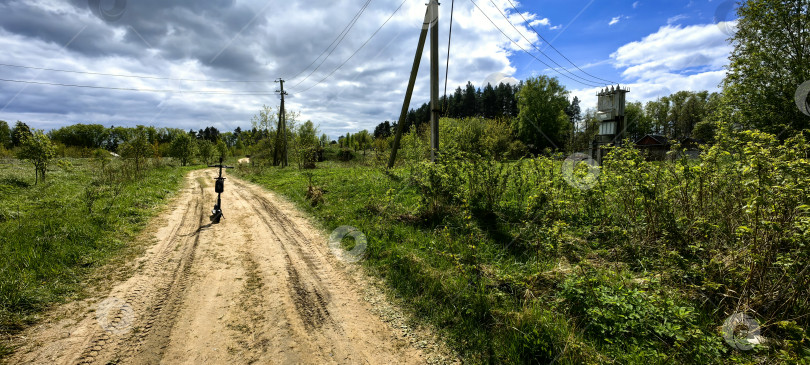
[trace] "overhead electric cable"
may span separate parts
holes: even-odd
[[[342,42],[356,23],[359,18],[369,5],[372,0],[368,0],[360,10],[355,17],[338,37],[336,38],[337,42],[333,41],[334,46],[318,65],[318,66],[314,69],[303,79],[291,87],[294,88],[308,79],[312,74],[318,70],[337,48]],[[329,47],[323,51],[329,50]],[[320,56],[313,62],[317,61]],[[306,70],[310,66],[306,66],[308,67],[303,70]]]
[[[542,55],[548,59],[557,66],[568,73],[572,76],[589,83],[602,83],[595,80],[590,80],[575,74],[555,61],[545,53],[530,40],[509,20],[507,15],[495,4],[493,0],[489,0],[493,5],[499,12],[507,22],[511,26],[516,30],[521,37],[525,40],[537,51]]]
[[[155,76],[139,75],[133,75],[117,74],[94,72],[87,71],[69,70],[49,68],[37,67],[0,63],[0,66],[38,70],[68,73],[83,74],[117,77],[148,79],[160,80],[181,81],[204,82],[235,83],[268,83],[273,81],[271,80],[217,80],[195,79],[172,78]]]
[[[299,76],[310,67],[334,45],[336,41],[340,38],[343,33],[347,32],[350,28],[364,11],[370,2],[372,0],[368,0],[355,15],[352,19],[335,38],[330,45],[325,48],[318,57],[315,58],[308,66],[304,68],[295,75],[291,77],[287,77],[288,80],[293,80]]]
[[[393,17],[401,8],[407,0],[403,0],[399,6],[388,18],[359,48],[349,57],[341,64],[331,72],[315,84],[297,93],[302,93],[307,91],[318,85],[324,81],[345,65],[351,59],[370,42],[373,38]]]
[[[275,93],[260,91],[229,92],[219,91],[189,90],[173,90],[151,89],[129,88],[86,85],[70,84],[17,80],[0,78],[0,81],[5,82],[44,85],[70,87],[114,90],[146,92],[171,93],[194,94],[217,95],[272,95]]]
[[[609,84],[614,84],[615,82],[595,76],[583,70],[569,59],[563,54],[539,33],[523,15],[520,11],[518,11],[514,4],[511,0],[507,0],[515,11],[517,13],[520,15],[532,31],[538,35],[542,40],[556,52],[570,63],[580,71],[589,76],[598,80],[605,81]]]
[[[497,29],[508,39],[525,53],[532,57],[539,62],[563,76],[581,84],[592,87],[600,87],[600,85],[597,85],[583,82],[572,78],[566,75],[555,69],[537,57],[533,54],[529,52],[512,39],[489,17],[486,14],[477,4],[474,0],[470,0],[475,6],[493,25]]]

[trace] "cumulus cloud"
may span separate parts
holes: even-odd
[[[609,56],[616,67],[622,70],[622,87],[629,87],[631,91],[628,95],[628,100],[644,102],[682,90],[700,91],[702,90],[719,91],[719,86],[726,74],[723,66],[727,64],[732,47],[726,41],[727,35],[715,24],[704,24],[684,27],[678,26],[663,26],[653,33],[639,40],[623,45]],[[577,95],[585,106],[596,105],[596,93],[600,88],[585,88],[572,91],[572,95]]]
[[[683,27],[679,26],[663,26],[655,33],[649,35],[638,41],[632,42],[618,48],[610,57],[615,60],[617,66],[625,68],[621,75],[628,78],[646,80],[655,80],[674,70],[694,69],[706,71],[719,70],[727,63],[727,58],[732,48],[726,41],[727,36],[715,24],[707,24]]]
[[[0,4],[0,63],[108,74],[147,75],[159,77],[150,79],[0,67],[0,78],[28,81],[139,89],[212,91],[237,93],[258,92],[271,94],[254,96],[122,91],[19,84],[0,82],[0,120],[23,120],[38,128],[51,128],[78,122],[91,122],[120,125],[151,124],[189,129],[212,125],[225,130],[249,126],[250,117],[264,104],[278,106],[275,78],[286,78],[287,108],[301,111],[302,120],[310,119],[331,136],[374,126],[379,122],[397,119],[425,12],[424,2],[393,0],[372,1],[339,45],[307,67],[339,34],[359,10],[359,2],[344,0],[317,0],[286,2],[271,0],[213,0],[189,2],[180,0],[152,0],[130,1],[118,20],[89,9],[87,0],[39,1],[9,0]],[[496,4],[528,39],[523,39],[489,2],[477,2],[490,18],[519,46],[508,41],[470,1],[455,4],[453,50],[464,50],[450,60],[449,89],[498,73],[511,82],[515,69],[508,56],[539,43],[526,23],[554,29],[550,20],[531,13],[515,14],[506,0],[496,0]],[[413,98],[414,107],[428,99],[429,51],[425,49]],[[444,65],[450,6],[440,6],[440,64]],[[401,3],[403,7],[369,40]],[[252,82],[225,83],[221,80]]]

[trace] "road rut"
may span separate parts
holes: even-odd
[[[406,339],[380,317],[363,297],[361,287],[330,252],[326,243],[327,237],[317,230],[290,204],[263,189],[229,176],[223,198],[224,219],[217,225],[209,224],[208,217],[215,198],[212,181],[216,173],[212,170],[197,170],[188,175],[183,190],[158,221],[162,226],[151,233],[155,242],[138,260],[133,274],[100,297],[88,299],[78,315],[46,321],[26,333],[22,347],[7,360],[11,363],[62,364],[194,364],[209,363],[312,364],[341,363],[355,364],[426,363],[426,355],[422,349]]]

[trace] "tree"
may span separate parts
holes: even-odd
[[[693,130],[692,135],[693,138],[701,140],[707,143],[714,143],[714,139],[717,131],[717,126],[712,122],[708,120],[704,120],[696,124]]]
[[[76,125],[67,126],[54,130],[49,133],[49,138],[53,141],[61,143],[67,146],[84,147],[82,148],[95,149],[100,148],[108,138],[109,132],[103,125],[97,124],[91,124],[87,125],[81,124],[74,124]]]
[[[197,140],[197,147],[200,157],[206,165],[211,161],[210,160],[214,153],[214,146],[212,142],[208,140],[204,139]]]
[[[359,148],[363,150],[364,157],[367,148],[371,147],[372,139],[371,134],[366,130],[362,130],[355,135],[355,140]]]
[[[223,159],[227,157],[228,148],[224,141],[223,140],[219,140],[216,144],[216,153],[218,157]]]
[[[119,149],[120,144],[130,140],[132,138],[133,130],[128,128],[120,127],[116,127],[112,126],[108,131],[108,136],[104,148],[111,151],[115,151]]]
[[[487,83],[484,87],[481,93],[480,102],[481,114],[486,118],[490,119],[494,118],[500,114],[497,105],[497,96],[495,90],[491,84]]]
[[[29,130],[27,134],[22,132],[19,136],[20,140],[20,149],[18,153],[18,158],[30,161],[35,166],[35,183],[40,182],[40,176],[43,183],[45,180],[45,175],[49,161],[55,157],[56,153],[54,145],[46,135],[40,129],[33,132]]]
[[[463,94],[462,109],[462,116],[474,116],[478,115],[479,110],[478,109],[477,94],[476,89],[471,82],[468,81]]]
[[[783,131],[797,131],[810,127],[810,118],[796,107],[794,96],[798,87],[810,77],[810,10],[806,0],[748,0],[742,2],[737,10],[739,18],[736,32],[730,39],[734,48],[729,58],[726,77],[723,82],[724,92],[724,111],[736,122],[747,128],[753,128],[786,137],[791,134]]]
[[[645,113],[651,120],[654,133],[658,134],[669,135],[671,130],[670,115],[670,102],[668,97],[663,97],[656,101],[650,101],[645,106]]]
[[[25,136],[31,135],[31,131],[29,126],[21,121],[17,121],[14,127],[11,132],[12,138],[12,145],[15,147],[21,146],[23,140]]]
[[[568,91],[559,83],[558,79],[545,76],[540,76],[533,78],[529,78],[522,87],[519,93],[518,101],[519,115],[513,122],[513,128],[521,140],[528,145],[533,145],[535,150],[546,148],[561,148],[569,123],[565,110],[568,105]]]
[[[7,123],[7,122],[0,120],[0,147],[10,149],[12,146],[11,130]]]
[[[154,146],[149,141],[147,130],[144,126],[137,126],[137,128],[133,130],[133,136],[126,142],[119,146],[119,153],[122,157],[133,161],[135,165],[137,174],[139,175],[144,164],[149,157],[155,155]]]
[[[216,128],[212,126],[213,127],[207,127],[203,130],[201,129],[198,133],[196,138],[203,139],[213,142],[211,143],[216,143],[220,138],[220,133]]]
[[[170,151],[171,155],[181,161],[182,166],[186,166],[187,164],[194,155],[196,151],[196,146],[194,141],[189,134],[185,133],[180,133],[175,136],[171,143]]]
[[[574,137],[576,132],[579,128],[579,124],[582,119],[580,101],[575,95],[569,106],[565,110],[566,115],[569,117],[570,122],[569,149],[573,146]]]
[[[597,116],[597,110],[593,108],[586,109],[583,117],[582,126],[578,132],[575,135],[573,142],[573,146],[572,150],[577,151],[585,150],[590,148],[591,144],[598,132],[600,122]]]
[[[625,129],[623,138],[627,138],[632,141],[636,141],[640,139],[644,136],[653,132],[652,122],[650,118],[644,113],[644,109],[641,102],[627,102],[625,108]]]
[[[384,121],[386,122],[381,123],[375,127],[373,134],[374,138],[376,139],[383,138],[387,138],[392,135],[392,127],[390,122],[388,121]]]
[[[321,150],[320,145],[320,141],[318,137],[319,130],[311,121],[307,120],[296,129],[296,137],[293,143],[293,148],[297,156],[297,160],[299,168],[314,168]]]

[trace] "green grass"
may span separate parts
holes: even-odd
[[[324,203],[313,207],[306,201],[307,180],[303,173],[294,169],[267,169],[260,175],[250,174],[248,169],[238,169],[237,174],[286,196],[319,219],[328,230],[346,224],[356,227],[368,237],[365,266],[387,281],[397,295],[403,298],[416,318],[434,324],[443,331],[449,343],[472,362],[520,362],[527,358],[543,363],[556,359],[566,363],[584,360],[574,349],[565,349],[566,357],[560,357],[566,344],[577,339],[575,328],[565,316],[538,305],[524,306],[521,300],[516,300],[522,293],[511,294],[519,289],[520,284],[513,282],[511,278],[525,278],[538,271],[549,269],[554,265],[539,262],[531,255],[516,256],[506,251],[495,241],[466,225],[470,223],[451,215],[444,224],[429,224],[420,218],[420,193],[409,181],[410,169],[396,169],[389,173],[379,169],[352,163],[324,162],[317,169],[306,172],[313,174],[313,183],[325,190]],[[543,345],[524,348],[525,342],[539,342]]]
[[[632,149],[617,151],[616,158],[602,166],[599,184],[587,192],[574,188],[561,178],[559,160],[544,158],[505,163],[461,159],[394,169],[390,172],[360,163],[323,162],[314,170],[302,172],[293,168],[238,169],[235,173],[286,196],[313,215],[329,230],[347,224],[365,233],[368,243],[364,267],[385,280],[417,320],[433,324],[468,363],[705,363],[810,362],[807,302],[802,299],[809,285],[803,273],[810,255],[810,216],[807,205],[810,170],[802,145],[779,145],[766,136],[746,135],[706,153],[701,161],[645,162]],[[723,341],[720,328],[730,313],[747,310],[737,305],[742,290],[752,291],[747,300],[762,325],[762,335],[775,341],[750,351],[734,350]],[[324,189],[323,203],[313,206],[306,198],[309,176],[313,185]]]
[[[164,166],[148,169],[140,179],[120,179],[116,182],[100,182],[98,168],[87,159],[65,159],[70,163],[53,164],[47,173],[47,182],[34,185],[33,166],[14,159],[0,165],[0,254],[3,258],[0,268],[0,334],[6,335],[14,333],[36,321],[40,313],[51,305],[80,294],[83,282],[93,271],[121,254],[146,223],[181,185],[184,175],[195,167],[180,167]],[[11,350],[0,343],[0,355]]]

